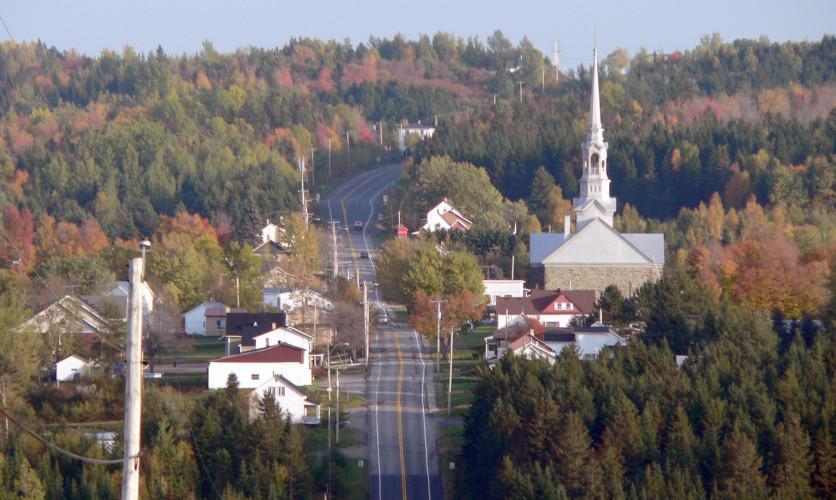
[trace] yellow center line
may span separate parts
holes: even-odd
[[[371,176],[364,181],[360,183],[344,195],[340,200],[346,230],[350,231],[347,215],[347,210],[345,204],[345,200],[351,196],[355,192],[369,183],[377,177]],[[350,233],[348,235],[348,243],[350,248],[352,260],[355,266],[355,271],[359,269],[357,258]]]
[[[402,499],[407,500],[407,485],[403,438],[403,429],[401,403],[401,393],[404,368],[403,361],[403,354],[400,348],[399,339],[397,333],[394,333],[395,343],[398,354],[399,366],[399,371],[397,387],[396,409],[400,459],[401,475]]]

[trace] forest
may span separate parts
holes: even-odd
[[[413,144],[386,222],[400,209],[411,230],[438,198],[447,197],[482,227],[469,233],[437,236],[454,250],[442,260],[427,243],[391,244],[383,267],[406,279],[381,282],[414,304],[414,326],[432,335],[430,292],[455,294],[451,328],[478,317],[479,269],[492,266],[495,277],[509,274],[509,256],[515,256],[518,276],[526,277],[528,233],[560,228],[577,189],[589,98],[589,64],[559,71],[526,38],[515,44],[498,31],[484,41],[445,33],[350,43],[300,38],[278,47],[219,53],[208,40],[198,54],[138,53],[130,48],[91,57],[39,43],[0,42],[0,379],[4,406],[66,448],[90,457],[111,458],[81,427],[122,414],[120,380],[101,376],[86,395],[53,389],[40,367],[74,348],[70,339],[17,341],[15,327],[64,293],[90,293],[123,274],[142,237],[153,241],[147,276],[175,316],[210,297],[233,303],[232,275],[240,278],[243,307],[260,304],[261,262],[251,254],[265,220],[281,220],[293,242],[290,265],[306,274],[320,270],[317,236],[299,217],[300,159],[305,158],[308,191],[318,194],[360,169],[403,158],[396,145],[398,126],[418,121],[438,127],[433,139]],[[614,323],[644,322],[647,331],[610,357],[582,363],[566,353],[553,368],[511,358],[480,378],[476,402],[466,418],[466,439],[456,483],[459,497],[741,497],[834,495],[834,281],[833,277],[836,122],[836,38],[775,44],[767,39],[726,41],[708,34],[697,47],[684,51],[601,54],[601,95],[619,230],[665,232],[668,256],[664,279],[631,297],[609,289],[599,304]],[[208,395],[158,386],[145,392],[143,494],[150,498],[309,497],[322,492],[321,461],[309,464],[299,448],[306,435],[272,412],[250,423],[242,413],[235,385]],[[116,498],[120,472],[113,465],[83,465],[52,453],[41,444],[4,427],[0,433],[0,498]],[[119,344],[124,327],[115,323],[109,342]],[[688,354],[686,365],[677,369],[673,354]],[[457,277],[454,286],[443,286],[442,273]],[[789,332],[781,326],[786,318],[800,320]],[[528,82],[519,96],[516,80]]]

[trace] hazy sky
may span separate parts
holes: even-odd
[[[146,53],[160,45],[170,54],[199,52],[203,40],[210,39],[218,50],[226,52],[245,46],[271,47],[284,45],[290,38],[304,36],[360,42],[371,36],[389,37],[399,32],[412,39],[421,33],[451,32],[461,37],[477,35],[483,40],[497,28],[516,43],[526,34],[538,48],[551,55],[552,39],[561,42],[561,67],[573,67],[582,62],[588,62],[596,28],[601,52],[605,54],[617,47],[625,47],[633,54],[642,47],[670,51],[695,47],[704,33],[720,32],[725,40],[766,36],[775,41],[819,40],[823,34],[836,32],[836,0],[608,0],[576,2],[513,0],[240,0],[236,1],[190,0],[2,0],[0,14],[14,38],[19,41],[41,40],[62,50],[73,48],[88,55],[97,55],[102,48],[121,50],[126,44]],[[0,26],[0,40],[9,36]]]

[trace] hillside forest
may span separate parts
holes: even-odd
[[[442,32],[409,40],[399,35],[356,43],[297,38],[280,47],[217,52],[208,40],[197,54],[139,53],[129,47],[91,57],[40,42],[0,43],[0,385],[4,406],[66,448],[90,456],[110,456],[77,427],[122,415],[120,380],[102,376],[86,394],[57,391],[48,383],[49,360],[73,345],[49,338],[20,342],[15,327],[66,293],[92,293],[124,273],[142,238],[152,240],[147,276],[174,316],[209,298],[233,301],[232,275],[240,279],[242,308],[261,306],[262,264],[251,253],[267,220],[280,221],[291,241],[291,266],[312,286],[322,268],[315,225],[308,229],[300,216],[300,171],[312,199],[361,169],[404,160],[404,175],[392,191],[382,226],[392,228],[398,214],[412,231],[429,208],[445,197],[476,222],[474,231],[384,247],[381,257],[402,280],[380,281],[416,311],[431,315],[429,297],[449,293],[461,307],[455,326],[473,320],[480,292],[479,268],[507,278],[513,254],[518,278],[527,274],[529,233],[561,229],[578,189],[581,147],[589,121],[590,63],[556,69],[526,37],[515,44],[498,31],[483,41]],[[836,38],[775,44],[767,39],[726,41],[707,34],[698,46],[683,51],[600,54],[602,110],[619,231],[666,233],[665,277],[635,293],[608,289],[598,305],[613,324],[644,323],[646,330],[613,356],[587,362],[563,354],[553,367],[509,358],[480,376],[475,402],[465,419],[465,442],[456,479],[457,495],[487,498],[636,497],[832,497],[836,488],[834,385],[834,226],[836,222]],[[151,498],[268,498],[320,496],[322,471],[301,452],[306,433],[271,411],[250,422],[240,410],[240,395],[233,383],[226,390],[194,392],[163,385],[145,393],[143,494]],[[83,465],[52,453],[39,442],[0,428],[0,498],[116,498],[119,493],[119,466]],[[430,141],[409,140],[406,155],[396,147],[399,126],[419,122],[437,127]],[[431,251],[438,243],[452,249],[444,258]],[[111,344],[122,340],[122,325],[114,325]],[[689,355],[682,369],[674,364],[674,354]]]

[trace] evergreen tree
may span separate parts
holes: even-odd
[[[792,415],[778,426],[777,449],[770,468],[770,479],[772,494],[782,498],[807,498],[811,496],[810,480],[812,469],[810,457],[810,441],[806,432],[800,424],[796,416]]]
[[[724,453],[724,467],[721,482],[721,494],[723,498],[736,499],[752,499],[765,498],[767,494],[766,481],[761,471],[763,462],[756,449],[754,442],[736,427],[725,442]]]

